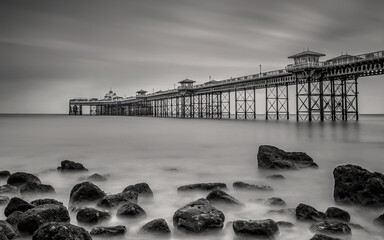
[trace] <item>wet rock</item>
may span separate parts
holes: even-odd
[[[52,223],[47,223],[42,225],[33,235],[32,240],[92,240],[92,239],[88,232],[84,229],[80,227],[78,227],[68,223],[64,223],[50,222]]]
[[[96,224],[105,220],[109,219],[111,216],[109,212],[101,211],[98,210],[93,208],[83,208],[85,209],[80,209],[77,213],[76,217],[77,221],[81,223],[92,224]]]
[[[139,196],[153,198],[153,193],[151,189],[148,184],[143,182],[144,183],[138,183],[134,185],[127,186],[123,191],[124,192],[129,192],[127,191],[136,192]]]
[[[19,187],[29,182],[41,183],[40,179],[36,176],[32,174],[24,172],[17,172],[12,174],[11,174],[7,180],[7,184],[13,185],[14,186]]]
[[[87,177],[85,180],[92,181],[107,181],[107,177],[105,175],[101,175],[96,173],[94,174],[93,174]]]
[[[102,198],[106,196],[105,192],[100,189],[99,187],[94,184],[90,182],[85,182],[77,184],[72,188],[70,195],[70,203],[73,204],[78,204],[94,202],[100,201]]]
[[[50,185],[40,184],[42,183],[31,182],[27,182],[27,183],[22,186],[21,185],[20,192],[23,195],[37,195],[46,194],[55,193],[55,189]]]
[[[166,221],[164,219],[160,218],[159,219],[155,219],[147,223],[140,229],[139,233],[141,234],[145,234],[164,235],[170,235],[171,232]]]
[[[55,199],[47,198],[43,198],[45,199],[37,199],[30,202],[33,205],[37,206],[45,204],[50,204],[63,205],[63,203]]]
[[[286,202],[280,198],[276,197],[272,197],[272,198],[267,199],[265,202],[266,205],[275,206],[286,206]]]
[[[282,180],[286,178],[282,175],[278,174],[273,174],[275,175],[270,175],[266,177],[266,178],[274,180]]]
[[[173,217],[173,223],[174,227],[180,230],[196,233],[202,233],[204,232],[221,230],[223,228],[225,217],[223,213],[219,210],[212,206],[208,200],[202,198],[188,204],[181,208],[176,211]]]
[[[340,238],[336,238],[332,237],[322,234],[316,234],[309,240],[341,240]]]
[[[384,214],[381,215],[377,218],[374,220],[374,224],[377,226],[379,226],[384,227]]]
[[[238,220],[233,222],[233,229],[236,235],[239,235],[249,237],[265,238],[270,239],[274,239],[275,236],[279,234],[279,230],[278,226],[275,221],[274,221],[270,219],[265,219],[267,220],[252,220],[248,221]]]
[[[5,234],[1,232],[0,233],[0,240],[9,240]]]
[[[131,202],[126,202],[128,203],[124,203],[122,206],[121,205],[117,211],[117,216],[122,217],[133,218],[144,217],[146,216],[146,212],[140,206],[136,204]]]
[[[210,191],[218,189],[227,189],[227,187],[225,183],[199,183],[195,184],[192,184],[181,186],[176,190],[180,192],[189,191]]]
[[[364,227],[359,224],[352,223],[348,222],[348,224],[351,229],[360,230],[367,232],[367,231]]]
[[[326,211],[325,213],[327,218],[329,219],[333,219],[338,220],[349,222],[350,220],[350,214],[346,211],[342,209],[335,207],[329,207]]]
[[[276,223],[279,227],[290,228],[294,227],[294,224],[290,222],[284,221],[277,221]]]
[[[124,235],[126,232],[126,227],[122,225],[117,225],[119,226],[105,227],[100,227],[102,226],[92,228],[90,234],[96,236],[113,236]]]
[[[59,171],[88,171],[88,169],[83,166],[83,164],[68,160],[65,160],[61,162],[61,166],[60,166],[56,169]]]
[[[325,220],[326,216],[323,212],[318,211],[314,208],[308,205],[302,203],[298,205],[296,209],[296,218],[299,220],[319,221]]]
[[[286,152],[276,147],[272,146],[264,145],[260,145],[257,157],[258,161],[258,167],[265,169],[295,169],[306,168],[311,167],[312,168],[316,168],[319,166],[315,163],[314,163],[312,158],[305,153],[301,152]]]
[[[23,215],[23,212],[19,211],[16,211],[14,212],[10,215],[7,217],[6,222],[7,222],[15,229],[17,229],[17,226],[20,220],[22,215]]]
[[[1,220],[0,221],[0,233],[3,233],[8,239],[12,239],[17,237],[18,235],[16,231],[8,222]]]
[[[380,173],[376,172],[372,173],[369,171],[360,167],[360,166],[348,164],[336,167],[333,172],[335,182],[334,189],[334,198],[336,202],[343,203],[350,203],[362,205],[366,206],[370,205],[377,206],[384,206],[384,175]]]
[[[0,194],[16,194],[18,192],[18,188],[15,186],[9,184],[5,184],[7,185],[0,186]]]
[[[232,196],[221,190],[215,190],[213,191],[207,195],[206,199],[211,203],[214,204],[220,204],[236,206],[242,206],[243,204],[238,200]]]
[[[310,226],[310,230],[315,233],[318,233],[331,236],[338,235],[342,236],[343,235],[351,235],[351,231],[350,227],[346,223],[334,220],[326,220],[321,222],[315,223]]]
[[[22,199],[21,199],[17,197],[12,197],[5,209],[4,210],[4,215],[7,217],[11,214],[16,211],[19,211],[24,212],[30,209],[35,207],[34,205],[30,204]]]
[[[67,208],[64,206],[60,205],[48,204],[37,206],[36,207],[28,210],[24,212],[17,226],[19,231],[24,233],[33,234],[39,227],[45,223],[54,222],[69,222],[70,220],[69,214]]]
[[[8,203],[10,201],[9,197],[5,196],[0,196],[0,205],[4,205]]]
[[[273,210],[275,209],[271,210],[269,210],[268,213],[272,214],[276,214],[285,215],[294,216],[296,213],[296,209],[294,208],[289,208],[285,209]]]
[[[256,190],[267,191],[271,191],[273,190],[272,187],[264,185],[249,184],[244,182],[238,181],[237,181],[233,183],[233,188],[239,190]]]
[[[4,179],[8,178],[11,174],[8,170],[3,170],[1,171],[0,172],[0,179]]]
[[[97,206],[105,208],[115,208],[120,206],[125,203],[129,202],[136,203],[137,205],[138,199],[138,193],[129,191],[121,193],[108,195],[104,197],[98,202]]]

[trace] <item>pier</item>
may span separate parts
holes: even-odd
[[[103,99],[91,98],[70,99],[69,104],[69,115],[83,115],[82,106],[90,106],[90,115],[111,115],[161,117],[186,118],[247,119],[256,119],[256,94],[260,91],[265,91],[265,119],[271,120],[289,119],[290,115],[289,103],[290,99],[288,88],[295,88],[296,116],[296,121],[340,121],[359,120],[358,83],[359,78],[384,74],[384,51],[380,51],[357,55],[343,55],[323,61],[319,60],[326,55],[324,54],[308,50],[288,57],[293,60],[293,64],[288,65],[284,69],[244,76],[222,80],[211,80],[203,84],[195,84],[195,80],[187,79],[180,81],[177,89],[148,93],[144,90],[137,91],[136,96],[124,98],[117,96],[112,90],[107,93]]]

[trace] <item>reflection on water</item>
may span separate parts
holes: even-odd
[[[225,213],[226,223],[241,219],[260,219],[271,218],[275,220],[291,221],[297,226],[292,229],[281,229],[280,239],[308,240],[313,234],[309,230],[309,224],[297,222],[292,216],[272,214],[267,212],[275,207],[265,206],[259,198],[279,197],[285,200],[289,208],[293,208],[302,202],[313,206],[319,210],[325,211],[327,207],[335,205],[333,198],[333,180],[332,171],[338,165],[346,163],[355,163],[371,170],[384,172],[384,118],[380,116],[374,117],[362,117],[361,122],[337,123],[310,123],[290,121],[252,121],[175,119],[129,117],[85,116],[12,116],[2,115],[0,119],[0,154],[2,169],[8,169],[12,172],[23,171],[37,173],[44,183],[51,184],[56,188],[56,198],[67,204],[70,190],[85,173],[69,174],[62,174],[55,171],[61,160],[68,159],[84,163],[90,170],[89,175],[93,173],[110,174],[109,181],[97,183],[107,193],[119,193],[128,185],[140,182],[147,182],[153,190],[155,197],[152,202],[140,200],[139,204],[147,211],[147,218],[129,222],[115,217],[104,225],[125,224],[129,230],[124,239],[137,239],[136,233],[143,224],[155,218],[165,218],[171,228],[173,213],[180,207],[191,201],[207,195],[206,193],[179,194],[176,190],[179,185],[201,182],[225,182],[229,187],[229,193],[244,203],[246,207],[239,209],[221,209]],[[258,170],[256,158],[258,146],[262,144],[271,144],[290,151],[304,151],[314,158],[320,167],[318,170],[305,170],[282,173],[286,180],[273,180],[265,178],[274,172]],[[380,215],[378,210],[374,210],[342,206],[351,213],[351,221],[365,227],[369,232],[353,229],[353,239],[381,239],[380,230],[372,226],[373,219]],[[232,182],[239,181],[269,185],[274,188],[274,192],[239,192],[232,189]],[[230,223],[220,234],[198,237],[204,239],[235,239]],[[196,239],[196,237],[174,234],[171,239]],[[72,222],[77,224],[75,216],[72,216]],[[0,219],[4,219],[2,206]]]

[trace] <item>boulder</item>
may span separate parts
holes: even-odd
[[[32,205],[37,206],[45,204],[50,204],[63,205],[63,203],[55,199],[47,198],[43,198],[45,199],[37,199],[30,202]]]
[[[6,218],[6,222],[7,222],[15,229],[17,229],[17,226],[23,214],[24,213],[20,211],[16,211],[14,212]]]
[[[61,162],[61,166],[60,166],[56,169],[59,171],[88,171],[88,169],[83,166],[83,164],[68,160],[65,160]]]
[[[258,152],[257,157],[258,163],[258,167],[264,169],[292,169],[309,168],[307,167],[313,168],[317,168],[318,166],[313,160],[312,158],[305,153],[301,152],[286,152],[276,147],[267,145],[261,145]]]
[[[126,227],[122,225],[117,225],[119,226],[104,227],[100,226],[92,228],[92,229],[90,232],[91,235],[98,236],[103,236],[110,237],[114,236],[123,235],[126,233]]]
[[[302,203],[298,205],[296,209],[296,217],[298,220],[317,221],[321,221],[325,219],[326,217],[326,215],[322,212],[318,211],[314,208],[308,205]]]
[[[329,207],[326,211],[325,213],[327,218],[330,219],[340,220],[342,221],[349,222],[350,220],[350,214],[346,211],[342,209],[335,207]]]
[[[0,172],[0,179],[4,179],[8,178],[11,174],[8,170],[3,170],[1,171]]]
[[[141,228],[139,232],[141,234],[145,234],[164,235],[170,235],[171,233],[171,232],[166,221],[164,219],[160,218],[159,219],[155,219],[147,223],[143,226]]]
[[[237,181],[233,183],[233,188],[239,190],[255,190],[260,191],[258,190],[265,191],[272,191],[273,189],[272,187],[264,185],[249,184],[244,182],[238,181]]]
[[[70,220],[69,214],[67,208],[62,205],[46,204],[44,205],[40,205],[28,210],[23,213],[17,226],[19,231],[24,233],[31,234],[35,231],[42,225],[45,223],[54,222],[69,222]]]
[[[109,219],[111,216],[109,212],[101,211],[98,210],[93,208],[83,208],[78,211],[76,217],[77,221],[81,223],[92,224],[96,224],[105,220]]]
[[[121,217],[132,218],[144,217],[146,216],[146,212],[140,206],[135,203],[129,202],[127,202],[120,206],[117,211],[117,216]]]
[[[192,184],[181,186],[176,190],[180,192],[191,191],[210,191],[218,189],[227,189],[227,187],[225,183],[199,183],[195,184]]]
[[[97,186],[91,182],[85,182],[77,184],[72,188],[70,195],[70,203],[73,204],[80,204],[100,201],[102,198],[106,196],[105,192],[103,191]]]
[[[242,206],[243,204],[238,200],[232,196],[221,190],[215,190],[213,191],[207,195],[206,199],[211,203],[214,204],[219,204],[235,206]]]
[[[0,196],[0,205],[3,205],[8,204],[9,200],[10,201],[9,197],[5,196]]]
[[[86,178],[87,181],[95,181],[93,182],[102,181],[107,181],[107,177],[105,175],[101,175],[97,173],[96,173],[94,174],[93,174],[87,177]]]
[[[266,178],[274,180],[282,180],[286,178],[282,175],[280,174],[273,174],[275,175],[270,175],[266,177]]]
[[[129,192],[127,191],[136,192],[139,196],[153,198],[153,193],[151,189],[147,183],[143,182],[144,183],[138,183],[134,185],[130,185],[126,187],[123,191],[124,192]]]
[[[265,202],[266,205],[275,206],[286,206],[286,202],[280,198],[276,197],[272,197],[272,198],[267,199]]]
[[[2,232],[0,232],[0,240],[9,240],[6,235]]]
[[[97,206],[105,208],[115,208],[120,206],[125,203],[129,202],[136,203],[138,202],[138,193],[129,191],[121,193],[108,195],[104,197],[98,202]]]
[[[14,228],[7,222],[2,220],[0,220],[0,233],[3,233],[7,238],[8,239],[12,239],[17,237],[18,235]]]
[[[294,227],[294,224],[290,222],[284,221],[277,221],[276,224],[280,227],[286,228],[290,228]]]
[[[7,180],[7,184],[19,187],[29,182],[41,183],[40,179],[36,176],[32,174],[24,172],[17,172],[12,174],[11,174]]]
[[[380,173],[376,172],[372,173],[369,171],[359,166],[355,165],[347,164],[349,165],[342,165],[335,168],[333,172],[335,182],[334,189],[334,197],[335,201],[340,203],[355,204],[366,206],[384,206],[384,175]]]
[[[4,210],[4,215],[7,217],[11,214],[16,211],[19,211],[24,212],[35,207],[34,205],[30,204],[22,199],[21,199],[17,197],[12,197],[5,209]]]
[[[309,240],[341,240],[340,238],[336,238],[321,234],[316,234]]]
[[[377,218],[374,220],[374,224],[377,226],[379,226],[384,227],[384,214],[381,215]]]
[[[278,226],[276,222],[270,219],[265,219],[267,220],[248,220],[250,221],[238,220],[233,222],[233,229],[236,235],[238,235],[248,237],[265,238],[269,239],[273,239],[276,237],[275,236],[279,234],[279,230]]]
[[[46,194],[55,193],[55,189],[50,185],[40,184],[42,183],[30,182],[25,183],[27,184],[22,185],[20,189],[20,193],[23,195],[37,195]]]
[[[224,224],[225,217],[223,213],[219,210],[212,206],[208,200],[202,198],[188,204],[181,208],[176,211],[173,217],[173,224],[176,229],[182,230],[187,232],[200,233],[211,231],[217,231],[222,229]]]
[[[336,236],[351,235],[351,231],[350,227],[346,223],[335,220],[325,220],[320,222],[312,224],[310,227],[310,231],[315,232],[313,233],[318,233],[330,236]]]
[[[47,223],[42,225],[38,230],[34,232],[32,239],[33,240],[92,240],[92,239],[88,232],[84,229],[80,227],[72,225],[73,224],[68,223],[64,223],[50,222],[52,223]]]
[[[9,184],[5,184],[7,185],[0,186],[0,194],[16,194],[18,192],[18,188],[15,186]]]

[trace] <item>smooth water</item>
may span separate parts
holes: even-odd
[[[134,221],[122,220],[115,217],[101,225],[125,224],[130,231],[122,239],[138,239],[136,233],[143,224],[155,218],[165,218],[173,232],[172,216],[178,208],[200,197],[205,197],[208,193],[179,194],[176,189],[181,185],[202,182],[223,182],[228,185],[230,194],[246,204],[242,209],[222,209],[226,217],[226,222],[243,219],[262,219],[271,218],[277,221],[284,220],[293,222],[296,226],[291,229],[281,228],[279,239],[306,240],[314,236],[309,230],[310,224],[298,222],[292,217],[284,215],[268,214],[268,210],[274,209],[257,200],[261,198],[280,197],[287,202],[289,208],[294,208],[300,203],[306,203],[322,211],[335,204],[333,197],[333,169],[340,164],[353,163],[373,171],[384,172],[384,116],[363,116],[360,122],[315,123],[288,121],[257,121],[152,118],[146,117],[35,115],[0,115],[0,153],[1,169],[6,169],[12,172],[23,171],[37,174],[44,183],[53,185],[57,193],[54,197],[67,205],[70,191],[82,176],[87,176],[93,173],[109,174],[108,181],[95,183],[108,193],[117,193],[122,191],[126,186],[140,182],[147,182],[155,193],[153,202],[138,200],[147,213],[147,218]],[[287,179],[279,181],[266,179],[266,176],[275,172],[257,170],[257,157],[258,146],[264,144],[274,145],[289,151],[306,151],[319,166],[319,170],[306,170],[281,172]],[[368,232],[352,229],[352,239],[358,240],[369,239],[382,239],[383,232],[372,224],[373,219],[383,213],[384,209],[369,209],[357,207],[341,206],[351,213],[351,222],[364,226]],[[80,162],[90,169],[89,173],[65,174],[58,173],[55,169],[64,158]],[[251,183],[270,185],[274,188],[274,192],[240,192],[233,190],[232,183],[239,180]],[[202,239],[234,239],[233,231],[229,223],[220,234],[203,236]],[[184,239],[188,236],[173,233],[172,239]],[[4,219],[3,210],[5,206],[0,207],[0,219]],[[77,224],[76,217],[72,215],[72,223]],[[91,227],[84,226],[88,231]]]

